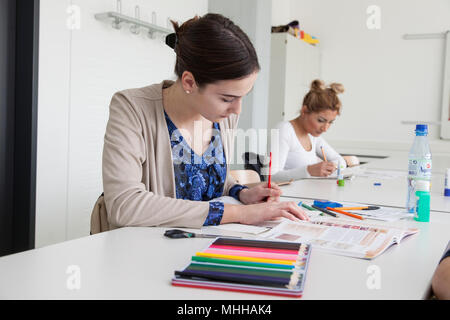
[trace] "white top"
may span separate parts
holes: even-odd
[[[298,138],[292,125],[289,121],[285,121],[278,124],[275,129],[279,129],[279,135],[278,144],[275,142],[272,146],[272,179],[276,181],[284,181],[292,179],[310,178],[311,176],[307,169],[308,166],[324,161],[321,148],[323,147],[327,160],[336,164],[340,163],[342,169],[346,167],[346,161],[322,138],[313,136],[308,134],[312,147],[310,151],[305,150]]]

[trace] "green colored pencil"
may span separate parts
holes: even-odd
[[[292,269],[295,267],[292,265],[284,265],[278,264],[262,263],[256,262],[242,261],[225,259],[213,258],[196,256],[192,256],[192,261],[203,262],[215,263],[220,264],[237,265],[241,266],[262,267],[266,268],[283,269]]]
[[[317,210],[313,208],[303,203],[302,202],[302,206],[307,209],[311,211],[315,211]]]

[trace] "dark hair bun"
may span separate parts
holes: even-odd
[[[176,33],[172,33],[168,35],[167,35],[165,39],[166,45],[167,45],[173,49],[175,49],[177,42],[177,37]]]
[[[185,71],[190,71],[195,78],[196,84],[200,87],[223,80],[239,79],[249,75],[260,70],[256,51],[247,35],[236,25],[229,19],[219,14],[214,14],[210,13],[200,17],[197,16],[185,22],[180,26],[178,22],[171,20],[175,34],[167,35],[166,40],[167,45],[174,49],[176,56],[175,73],[180,79]]]

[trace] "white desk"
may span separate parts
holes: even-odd
[[[174,271],[186,266],[196,251],[205,248],[211,239],[168,239],[163,236],[164,228],[125,228],[0,258],[0,299],[188,299],[204,300],[209,299],[278,299],[278,297],[261,295],[209,290],[174,287],[169,284]],[[396,224],[420,227],[420,233],[404,240],[400,245],[394,246],[377,258],[371,261],[334,255],[313,249],[307,277],[303,299],[422,299],[426,293],[435,268],[449,240],[450,215],[432,212],[431,223],[420,223],[413,221],[401,221]],[[367,268],[373,265],[379,266],[381,273],[381,288],[369,290],[366,284],[369,276]],[[70,275],[65,273],[70,265],[77,265],[80,269],[80,290],[68,290],[67,281]]]
[[[337,187],[336,180],[320,179],[306,179],[295,181],[290,186],[283,186],[283,196],[296,198],[319,199],[347,202],[353,202],[387,206],[405,208],[406,204],[407,184],[406,180],[407,162],[407,154],[403,153],[396,153],[385,159],[375,159],[363,165],[363,168],[385,171],[405,171],[405,176],[392,179],[385,179],[361,177],[356,177],[352,180],[345,180],[345,187]],[[443,156],[435,156],[433,159],[433,168],[431,194],[431,210],[450,213],[450,197],[443,197],[444,187],[444,176],[442,173],[446,167],[450,167],[450,158]],[[381,186],[375,186],[374,183],[381,183]]]
[[[408,154],[404,152],[392,152],[388,158],[382,159],[370,159],[368,163],[367,162],[367,167],[375,169],[398,170],[402,170],[406,172],[408,169]],[[441,174],[445,174],[446,168],[450,168],[450,154],[438,154],[432,154],[432,175]]]
[[[406,194],[407,190],[406,181],[406,177],[385,180],[361,177],[357,177],[352,180],[345,180],[345,187],[338,187],[335,180],[320,179],[307,179],[295,181],[290,185],[281,187],[283,191],[283,196],[296,198],[319,199],[347,202],[355,202],[376,205],[380,205],[405,208],[406,202]],[[435,211],[448,212],[450,217],[450,197],[443,197],[444,175],[432,175],[431,205],[431,209]],[[375,186],[374,182],[380,182],[382,186]]]
[[[0,299],[199,299],[233,299],[237,300],[252,299],[278,299],[274,296],[270,296],[200,289],[172,287],[170,281],[175,271],[186,266],[195,252],[206,247],[211,239],[168,239],[163,236],[164,228],[124,228],[109,232],[0,258]],[[409,226],[420,228],[420,233],[407,238],[399,245],[394,246],[372,261],[334,255],[313,249],[303,299],[421,299],[426,295],[435,268],[450,238],[450,200],[434,192],[441,186],[439,175],[433,175],[432,209],[444,212],[431,212],[431,223],[421,223],[410,220],[394,222],[388,225]],[[382,181],[382,187],[375,187],[369,178],[346,181],[346,187],[338,188],[333,180],[308,180],[298,181],[289,186],[283,187],[284,196],[312,198],[386,205],[404,207],[406,188],[405,178]],[[81,290],[69,290],[66,283],[71,275],[65,273],[70,265],[79,266],[81,274]],[[368,266],[378,266],[381,273],[381,289],[371,289],[367,288]]]

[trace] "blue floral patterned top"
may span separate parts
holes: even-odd
[[[208,201],[222,196],[224,186],[227,173],[226,161],[220,131],[220,127],[218,123],[214,123],[213,131],[210,144],[202,156],[197,155],[190,147],[165,111],[165,117],[169,132],[171,143],[177,199],[191,200],[196,201]],[[224,206],[223,202],[215,201],[211,201],[209,207],[209,213],[203,226],[214,225],[219,225],[223,216]],[[229,195],[239,200],[239,192],[246,187],[239,185],[235,185],[229,190]]]

